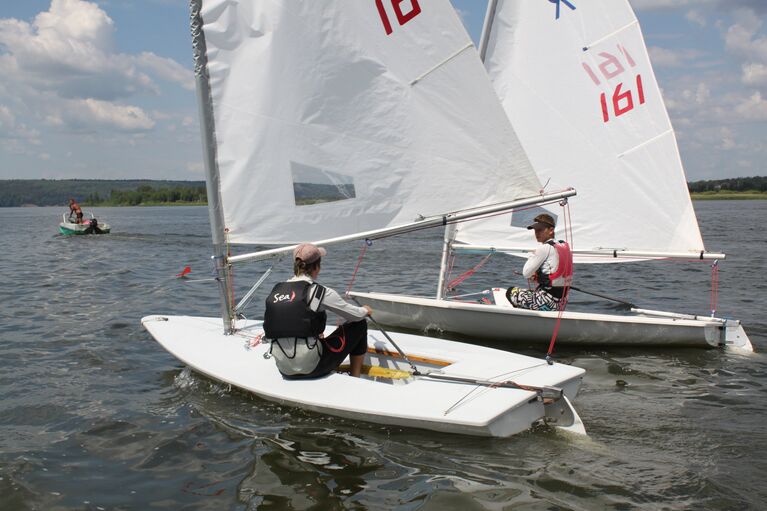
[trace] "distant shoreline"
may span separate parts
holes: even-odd
[[[190,202],[184,202],[180,201],[172,202],[153,202],[149,202],[136,204],[113,204],[103,203],[91,204],[87,202],[81,203],[81,207],[86,208],[120,207],[146,207],[167,206],[171,207],[176,206],[208,206],[207,202],[200,202],[196,201]]]
[[[692,200],[700,200],[704,201],[719,200],[767,200],[767,192],[749,191],[744,192],[722,191],[720,192],[698,192],[689,194]],[[150,202],[133,205],[119,204],[98,204],[92,205],[84,202],[82,207],[146,207],[167,206],[171,207],[176,206],[207,206],[207,202],[184,202],[179,201],[175,202]]]
[[[718,191],[696,192],[690,194],[692,200],[767,200],[767,192],[751,191],[727,191]]]

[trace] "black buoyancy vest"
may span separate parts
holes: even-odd
[[[325,330],[327,319],[327,313],[318,309],[325,295],[325,288],[318,284],[300,280],[299,281],[285,282],[278,283],[267,296],[265,306],[264,327],[265,337],[269,339],[288,338],[296,337],[301,338],[316,337]]]

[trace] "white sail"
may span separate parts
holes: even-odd
[[[484,63],[507,113],[539,177],[549,191],[572,186],[578,190],[578,200],[571,203],[574,248],[583,250],[622,249],[648,252],[700,253],[704,248],[689,194],[674,134],[652,68],[637,20],[627,0],[491,1],[483,42]],[[532,235],[524,227],[540,209],[514,213],[511,229],[507,218],[462,225],[457,239],[468,243],[523,247],[536,245]],[[563,210],[554,204],[547,209],[557,217]],[[580,261],[601,261],[592,255]]]
[[[470,39],[448,0],[410,0],[264,1],[202,0],[202,30],[207,53],[208,84],[212,103],[215,159],[225,227],[232,243],[287,244],[354,233],[410,221],[421,215],[427,216],[478,205],[491,204],[537,194],[541,186],[514,133]]]

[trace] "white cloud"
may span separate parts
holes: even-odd
[[[736,144],[734,134],[731,128],[726,127],[722,127],[720,130],[721,140],[720,149],[725,150],[731,150],[736,148]]]
[[[0,19],[0,44],[7,50],[5,68],[13,72],[4,78],[41,90],[51,90],[64,97],[96,97],[102,99],[114,99],[131,95],[139,91],[156,91],[156,87],[148,76],[137,71],[130,56],[112,53],[110,49],[112,45],[113,22],[97,5],[81,0],[52,0],[50,10],[37,15],[32,24],[14,19]]]
[[[699,11],[694,9],[687,12],[685,16],[686,19],[702,28],[707,27],[707,21],[704,15]]]
[[[113,29],[113,22],[105,12],[100,9],[98,5],[81,0],[52,0],[49,11],[38,14],[35,20],[35,24],[41,37],[46,38],[46,34],[58,34],[64,39],[91,43],[98,47],[103,47],[110,43]],[[52,41],[56,41],[57,37],[48,37]]]
[[[0,139],[3,139],[3,147],[12,147],[15,152],[23,152],[24,145],[39,145],[41,144],[39,131],[19,122],[13,112],[6,105],[0,105]]]
[[[693,86],[687,87],[672,93],[663,92],[664,100],[667,107],[670,111],[680,112],[690,112],[695,113],[700,111],[700,107],[705,105],[711,100],[711,92],[710,88],[706,83],[700,82]]]
[[[714,4],[718,0],[630,0],[630,3],[635,10],[645,10],[668,9],[685,7],[692,5],[698,7],[707,4]]]
[[[0,87],[0,98],[9,98],[30,116],[40,120],[47,126],[85,130],[98,128],[114,129],[121,132],[151,129],[156,122],[139,107],[123,104],[130,98],[140,94],[161,95],[161,89],[153,77],[167,82],[176,83],[188,90],[194,89],[193,73],[171,59],[161,57],[151,52],[132,55],[113,52],[114,22],[97,4],[83,0],[52,0],[48,11],[39,13],[31,23],[14,19],[0,19],[0,53],[0,72],[3,76],[3,83]]]
[[[94,99],[87,99],[83,100],[74,100],[69,103],[63,113],[64,119],[71,125],[76,126],[81,125],[85,128],[95,127],[108,127],[119,131],[130,132],[148,130],[153,128],[155,123],[142,109],[134,106],[124,106]]]
[[[756,18],[744,18],[739,22],[729,27],[724,35],[726,48],[729,52],[747,59],[755,60],[767,63],[767,37],[756,37],[762,26],[762,22]]]
[[[767,86],[767,65],[755,63],[744,64],[742,70],[742,80],[744,84],[751,86]]]
[[[678,52],[664,48],[652,46],[647,49],[654,66],[669,67],[678,65],[680,60]]]
[[[15,126],[15,117],[8,107],[0,104],[0,134],[10,132]]]
[[[715,6],[721,9],[729,11],[737,9],[744,9],[753,11],[759,13],[767,12],[767,3],[763,0],[630,0],[630,3],[635,10],[647,10],[674,9],[685,8],[689,6],[697,8],[704,8],[707,6]]]
[[[186,166],[186,170],[195,177],[204,177],[204,166],[202,162],[188,162]]]
[[[748,98],[743,100],[737,105],[735,110],[743,120],[754,121],[767,121],[767,101],[762,96],[760,92],[755,92]]]
[[[656,46],[652,46],[647,49],[654,67],[676,67],[694,61],[704,55],[701,51],[685,49],[673,50]]]
[[[137,57],[136,61],[139,66],[145,67],[151,70],[158,76],[168,81],[177,83],[187,90],[195,90],[195,85],[193,72],[178,63],[172,59],[158,56],[150,52],[144,52]]]

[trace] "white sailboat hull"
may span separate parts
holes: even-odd
[[[505,381],[512,380],[521,386],[556,387],[562,390],[563,398],[553,401],[541,399],[536,391],[512,388],[438,381],[425,377],[411,377],[404,380],[378,380],[367,378],[353,378],[343,373],[333,373],[325,377],[311,380],[285,380],[279,373],[273,360],[265,358],[270,346],[262,342],[251,347],[252,340],[262,332],[262,321],[238,320],[236,334],[224,335],[221,319],[183,316],[149,316],[142,319],[142,324],[167,351],[194,370],[211,378],[253,393],[264,399],[316,412],[362,421],[470,435],[505,437],[527,430],[534,424],[545,421],[572,431],[583,432],[581,420],[569,403],[577,394],[585,370],[562,364],[549,365],[543,360],[489,348],[407,334],[392,333],[398,345],[413,359],[419,371],[436,370],[442,374],[482,380]],[[365,363],[408,371],[409,365],[395,354],[380,354],[393,348],[379,331],[369,331],[368,346],[380,353],[370,352]]]
[[[376,319],[382,324],[427,332],[431,330],[476,338],[508,342],[510,347],[534,343],[549,343],[556,323],[558,312],[544,312],[519,309],[504,305],[471,303],[392,294],[352,292],[353,296],[361,303],[372,307]],[[659,317],[642,314],[621,315],[574,312],[565,311],[562,316],[556,343],[560,345],[579,345],[677,347],[714,348],[724,346],[753,351],[751,343],[737,320],[696,319],[682,319],[693,317],[668,313],[668,317]]]

